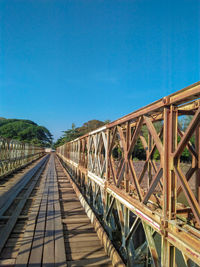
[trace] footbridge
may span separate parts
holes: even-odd
[[[56,153],[45,153],[44,149],[1,138],[0,145],[0,266],[134,266],[195,267],[200,265],[200,82],[172,94],[72,141],[57,148]],[[182,123],[183,118],[188,118],[186,125]],[[142,157],[138,157],[138,148]],[[187,153],[187,162],[183,157]]]

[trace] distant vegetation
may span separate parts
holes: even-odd
[[[87,122],[86,122],[80,127],[76,127],[74,123],[72,123],[72,128],[65,131],[62,132],[64,132],[63,136],[62,136],[58,139],[54,145],[55,148],[62,145],[66,142],[68,142],[77,138],[85,134],[102,126],[111,121],[109,120],[104,121],[95,120],[91,120]]]
[[[52,135],[48,129],[42,126],[37,125],[35,122],[28,120],[14,119],[10,119],[0,118],[0,136],[11,139],[22,141],[26,143],[30,143],[36,145],[46,147],[50,147],[52,143]]]
[[[138,139],[132,155],[133,158],[141,160],[146,160],[146,151],[145,151],[141,141],[142,140]],[[179,127],[185,132],[190,122],[191,122],[192,116],[183,116],[183,117],[179,119]],[[187,148],[185,148],[181,155],[180,160],[183,162],[191,162],[192,158],[191,154],[190,153]],[[148,131],[146,126],[143,126],[142,129],[142,133],[147,143],[148,140]],[[163,125],[163,123],[161,122],[155,122],[154,124],[155,130],[156,128],[157,133],[159,133]],[[155,151],[153,155],[153,159],[156,160],[160,160],[160,155],[157,149],[155,149]],[[194,147],[195,147],[195,140],[193,135],[190,140],[191,145]],[[178,143],[179,143],[181,139],[179,135],[177,138]],[[161,138],[162,143],[163,142],[163,138]]]

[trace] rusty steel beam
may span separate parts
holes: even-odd
[[[138,253],[142,253],[146,265],[152,262],[156,266],[172,267],[177,265],[177,248],[182,254],[182,259],[187,265],[189,259],[200,266],[200,159],[200,81],[121,118],[83,136],[63,145],[57,149],[57,155],[61,158],[85,197],[100,218],[109,235],[109,239],[113,239],[129,267],[135,264],[144,264],[144,262],[139,262]],[[191,153],[192,161],[186,171],[182,170],[181,156],[186,148]],[[141,142],[145,157],[141,164],[134,160],[134,153],[137,142]],[[146,241],[138,247],[134,245],[133,240],[138,233],[135,229],[135,224],[140,225],[139,231],[145,235]],[[192,115],[191,122],[183,132],[179,125],[179,117],[183,115]],[[160,240],[161,250],[157,252],[155,235]],[[156,162],[154,157],[157,152],[158,161]],[[195,141],[191,144],[191,136]]]

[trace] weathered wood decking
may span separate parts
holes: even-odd
[[[111,261],[105,253],[103,248],[86,214],[74,192],[72,187],[61,167],[60,163],[56,159],[56,163],[53,155],[51,155],[46,167],[42,164],[32,178],[32,173],[24,178],[17,190],[11,189],[3,196],[9,201],[0,207],[0,247],[1,251],[0,256],[0,266],[97,266],[112,266]],[[17,200],[16,208],[13,208],[13,203]],[[27,201],[32,203],[27,205]]]
[[[66,254],[68,266],[112,266],[111,261],[105,252],[91,223],[79,201],[73,189],[71,184],[67,178],[62,168],[60,163],[56,159],[56,166],[58,178],[58,182],[60,190],[61,208],[63,221],[64,231],[64,238],[65,242]]]

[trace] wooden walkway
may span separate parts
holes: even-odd
[[[22,179],[18,191],[9,188],[7,195],[5,189],[4,199],[9,199],[9,204],[0,207],[0,266],[91,266],[112,266],[111,261],[104,251],[97,236],[74,191],[64,172],[60,163],[56,158],[56,165],[54,155],[51,155],[46,167],[40,164],[38,171],[29,175]],[[17,199],[17,205],[13,204]]]
[[[61,203],[62,218],[64,229],[64,234],[67,260],[68,266],[112,266],[111,261],[106,254],[91,223],[79,201],[74,191],[70,182],[67,178],[59,161],[56,158],[56,165],[60,195]]]

